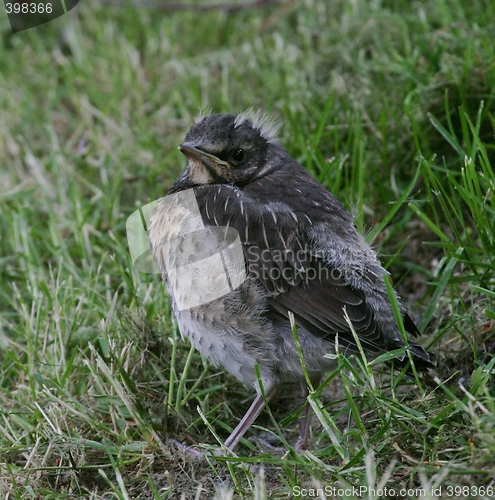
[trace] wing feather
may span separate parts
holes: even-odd
[[[338,333],[341,345],[354,346],[355,342],[351,330],[344,317],[345,308],[354,328],[368,349],[375,351],[383,350],[386,340],[375,322],[372,309],[366,301],[363,292],[352,287],[346,283],[341,271],[331,267],[314,248],[300,221],[310,223],[283,203],[256,203],[243,194],[232,196],[233,185],[220,185],[213,189],[197,188],[196,193],[205,225],[224,225],[235,228],[240,235],[249,274],[257,278],[266,290],[268,303],[273,312],[288,319],[288,311],[292,312],[298,324],[312,334],[333,341]],[[218,208],[212,212],[205,209],[213,204]],[[229,211],[219,210],[229,201]]]
[[[243,246],[248,274],[258,279],[266,291],[269,308],[267,314],[288,319],[288,312],[292,311],[297,325],[313,335],[333,341],[338,334],[340,348],[356,350],[355,338],[344,316],[344,307],[364,348],[373,352],[380,352],[392,346],[396,348],[401,339],[391,338],[391,332],[384,332],[376,318],[376,313],[362,291],[352,286],[346,278],[344,270],[332,266],[322,253],[316,249],[310,234],[314,223],[332,220],[334,225],[328,231],[343,231],[352,225],[352,220],[345,210],[342,221],[336,220],[332,215],[338,202],[331,194],[321,188],[314,191],[320,198],[309,200],[302,195],[308,191],[296,183],[287,192],[286,202],[271,202],[272,185],[263,187],[258,181],[256,192],[230,185],[202,186],[194,189],[205,225],[227,225],[237,230]],[[405,326],[414,335],[418,333],[414,323],[405,315]],[[205,209],[213,206],[217,207],[214,211]],[[228,201],[228,210],[222,210]]]

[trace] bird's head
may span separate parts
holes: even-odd
[[[216,114],[205,117],[193,126],[186,135],[184,143],[179,146],[179,150],[187,157],[188,163],[185,172],[176,182],[176,186],[182,188],[208,184],[214,184],[227,183],[242,186],[271,172],[272,164],[268,159],[271,149],[277,144],[274,137],[276,126],[263,115],[259,113],[247,113],[238,115],[224,114]]]

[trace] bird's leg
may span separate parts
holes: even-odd
[[[300,421],[300,432],[297,440],[293,448],[298,452],[304,452],[307,448],[307,440],[311,424],[312,416],[312,410],[311,406],[307,400],[309,393],[309,389],[305,384],[303,387],[303,395],[305,402],[303,412]],[[273,453],[278,453],[283,454],[287,452],[287,448],[272,445],[267,440],[257,438],[259,442],[266,451]],[[319,379],[312,381],[313,388],[319,386]]]
[[[312,413],[311,405],[306,401],[300,423],[300,432],[297,440],[294,446],[295,451],[300,452],[304,452],[307,448],[307,440],[311,423],[312,417]],[[270,443],[264,439],[258,438],[257,440],[265,450],[272,453],[283,454],[287,453],[287,449],[281,446],[275,446]]]
[[[231,451],[233,451],[245,433],[262,411],[265,405],[265,401],[262,394],[259,393],[239,423],[225,442],[225,446]],[[266,399],[267,403],[276,394],[276,389],[271,389],[266,395]]]
[[[300,433],[294,447],[297,452],[305,451],[307,448],[307,440],[311,424],[312,416],[312,408],[307,399],[309,394],[309,389],[305,384],[303,387],[303,395],[306,400],[300,424]],[[314,378],[316,379],[311,380],[313,387],[317,388],[321,380],[318,378]]]
[[[242,419],[225,442],[225,446],[232,452],[248,429],[262,411],[265,405],[265,401],[262,394],[258,394]],[[205,454],[201,451],[196,449],[191,446],[187,446],[172,438],[167,438],[167,443],[172,445],[177,448],[180,452],[194,459],[203,460],[205,459]],[[276,393],[276,389],[273,389],[266,394],[266,401],[268,402]],[[213,454],[218,456],[223,454],[221,450],[218,450]]]
[[[307,440],[312,418],[312,410],[311,406],[307,400],[304,407],[303,414],[300,424],[300,433],[294,447],[296,451],[300,452],[307,450]]]

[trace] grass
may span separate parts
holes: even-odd
[[[491,2],[461,0],[354,2],[312,0],[259,10],[165,13],[145,8],[116,7],[83,1],[69,14],[46,25],[9,37],[6,15],[0,18],[3,40],[0,52],[0,231],[0,498],[197,498],[215,495],[219,498],[277,498],[324,492],[328,498],[379,498],[378,488],[395,489],[395,498],[493,498],[495,442],[495,221],[494,8]],[[245,440],[235,456],[200,464],[183,457],[165,443],[167,435],[188,443],[216,444],[215,435],[224,440],[253,399],[251,394],[226,374],[210,366],[179,337],[160,277],[138,273],[132,266],[125,235],[126,218],[139,207],[162,196],[184,164],[177,147],[201,106],[232,113],[254,105],[284,121],[280,141],[355,214],[358,227],[372,239],[406,304],[424,332],[424,344],[440,358],[433,379],[417,382],[358,356],[351,362],[339,353],[337,368],[308,398],[316,415],[310,453],[300,454],[293,450],[299,401],[293,402],[292,392],[261,415],[251,433],[278,434],[289,450],[284,457],[264,453]]]

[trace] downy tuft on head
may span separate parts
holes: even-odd
[[[199,106],[198,109],[196,116],[194,118],[194,123],[196,124],[200,122],[206,117],[212,114],[212,108],[209,104],[205,106]]]
[[[236,116],[234,123],[234,128],[241,126],[245,121],[249,121],[253,128],[256,129],[265,140],[270,143],[277,142],[277,135],[282,124],[268,115],[268,114],[260,110],[254,110],[250,108]]]

